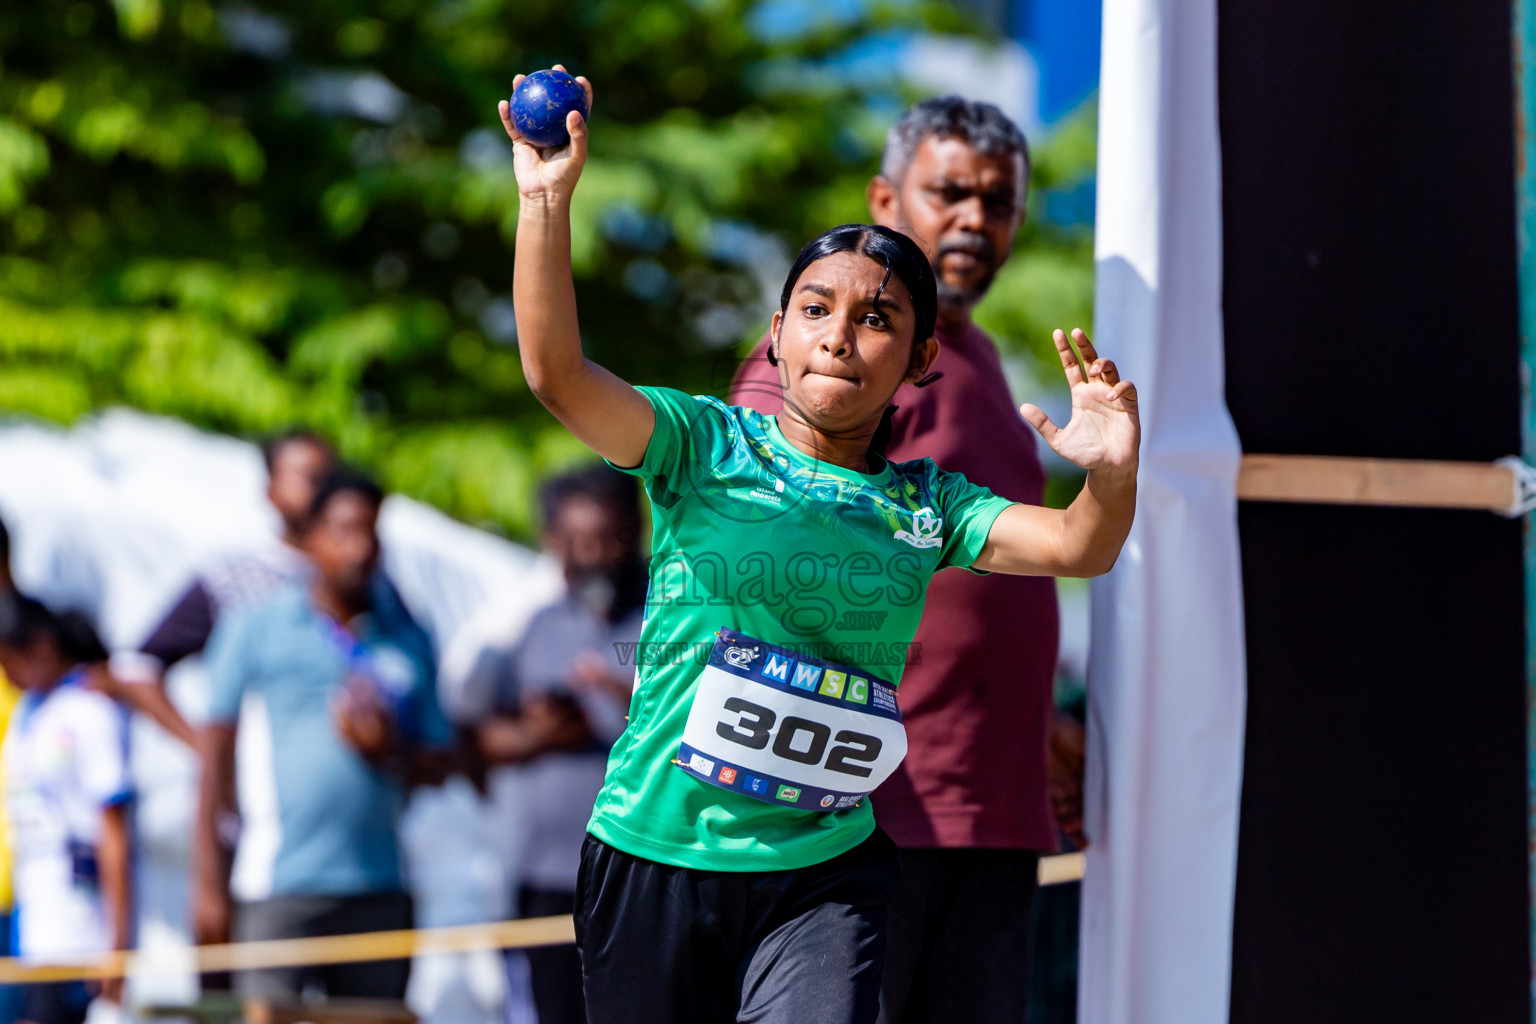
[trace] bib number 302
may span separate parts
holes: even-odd
[[[793,715],[779,716],[774,710],[739,697],[731,697],[723,703],[724,711],[735,713],[735,721],[719,721],[715,733],[721,738],[754,750],[764,750],[771,742],[773,754],[787,760],[807,765],[819,765],[828,770],[859,778],[869,778],[873,771],[867,765],[877,760],[883,748],[882,739],[849,729],[838,730],[835,734],[826,724]]]
[[[722,628],[708,662],[699,674],[674,764],[699,780],[746,797],[798,810],[834,813],[855,808],[897,770],[907,750],[907,741],[892,685],[867,671],[805,656]]]

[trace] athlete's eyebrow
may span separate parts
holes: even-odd
[[[878,309],[882,307],[889,307],[899,311],[903,305],[884,291],[884,281],[882,287],[862,300],[866,304]],[[808,291],[832,300],[838,297],[833,287],[815,282],[808,282],[797,286],[796,293]]]

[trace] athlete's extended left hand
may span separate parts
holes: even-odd
[[[1083,330],[1074,329],[1070,340],[1060,328],[1052,336],[1071,390],[1072,406],[1070,422],[1059,428],[1038,406],[1026,403],[1020,407],[1021,414],[1041,435],[1049,446],[1064,458],[1087,470],[1134,472],[1138,464],[1140,433],[1136,388],[1130,381],[1122,381],[1113,361],[1099,357]],[[1075,342],[1087,366],[1086,377],[1071,344]]]

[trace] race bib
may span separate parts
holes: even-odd
[[[698,779],[766,802],[806,810],[835,811],[854,807],[893,773],[905,755],[908,746],[892,685],[863,671],[768,644],[732,630],[721,629],[700,677],[676,763]]]

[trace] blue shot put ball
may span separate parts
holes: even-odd
[[[589,112],[586,92],[573,76],[558,70],[542,70],[526,76],[516,89],[510,100],[510,109],[513,125],[523,137],[536,146],[546,148],[564,146],[570,139],[565,125],[568,113],[575,109],[585,121]]]

